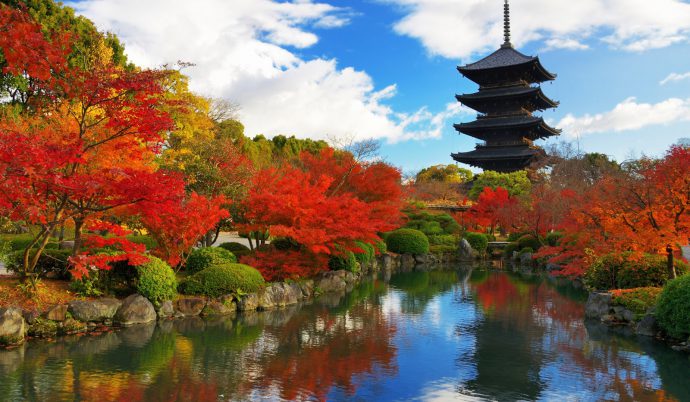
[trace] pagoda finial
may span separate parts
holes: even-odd
[[[512,47],[512,45],[510,41],[510,11],[509,4],[508,0],[505,0],[504,7],[504,42],[502,46],[503,47]]]

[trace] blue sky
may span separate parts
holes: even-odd
[[[189,72],[193,89],[204,95],[229,99],[239,104],[248,135],[285,133],[305,137],[347,140],[381,139],[383,158],[411,173],[430,164],[453,163],[449,153],[473,149],[474,139],[456,134],[451,124],[474,119],[474,113],[456,105],[454,93],[474,92],[477,86],[455,71],[456,65],[474,61],[495,50],[502,40],[502,0],[405,0],[349,1],[335,0],[280,2],[272,0],[204,0],[196,2],[151,0],[87,0],[71,4],[103,29],[117,33],[124,42],[131,60],[149,67],[180,60],[197,63]],[[559,75],[555,82],[542,85],[546,94],[561,103],[557,110],[544,112],[544,118],[565,131],[559,140],[578,141],[581,150],[606,153],[621,161],[631,156],[659,155],[681,137],[690,137],[690,9],[689,1],[594,0],[511,0],[513,42],[522,53],[539,56],[546,68]]]

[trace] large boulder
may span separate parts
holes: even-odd
[[[656,335],[659,330],[656,318],[653,314],[647,314],[639,322],[636,327],[636,333],[643,336],[648,336],[652,337]]]
[[[157,315],[154,307],[150,301],[140,294],[133,294],[124,299],[121,306],[117,311],[114,317],[114,321],[119,324],[125,326],[146,323],[156,320]]]
[[[609,293],[604,293],[594,292],[590,293],[585,307],[585,316],[588,318],[592,318],[601,319],[605,316],[608,315],[612,308],[611,304],[612,302],[612,295]]]
[[[466,239],[462,239],[459,244],[459,257],[461,261],[472,261],[476,258],[476,253],[473,249],[470,244]]]
[[[206,299],[201,297],[191,297],[187,298],[178,299],[175,303],[175,309],[180,315],[187,316],[198,316],[206,305]]]
[[[157,311],[158,317],[161,318],[169,318],[174,316],[175,312],[175,310],[172,301],[168,300],[167,301],[163,301]]]
[[[66,319],[66,315],[68,310],[68,306],[63,304],[57,305],[50,308],[44,313],[44,318],[54,321],[63,321]]]
[[[400,256],[401,260],[401,269],[405,270],[409,270],[415,267],[416,263],[416,261],[413,255],[409,254],[404,254]]]
[[[7,308],[0,308],[0,345],[10,345],[19,344],[24,341],[27,327],[20,308],[9,307]]]
[[[318,289],[321,293],[340,292],[344,292],[347,287],[347,283],[344,275],[338,273],[342,271],[331,271],[320,274],[315,280],[315,289]]]
[[[69,303],[69,311],[75,319],[85,322],[101,322],[112,319],[122,304],[122,301],[112,298],[104,298],[90,301],[75,300]]]
[[[302,298],[309,298],[313,296],[314,292],[314,281],[310,279],[308,280],[303,280],[298,283],[298,285],[300,288],[302,294]]]
[[[254,293],[250,293],[245,295],[240,298],[237,304],[237,310],[242,311],[256,311],[258,307],[259,302],[259,298],[258,294]]]
[[[236,303],[230,298],[226,298],[219,300],[210,300],[205,306],[201,312],[201,315],[206,316],[216,316],[227,315],[231,314],[235,312],[237,308]]]
[[[277,283],[263,289],[259,294],[259,299],[258,308],[261,310],[266,310],[278,307],[284,307],[288,305],[296,304],[302,296],[302,292],[298,284]]]

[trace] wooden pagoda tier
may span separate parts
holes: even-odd
[[[458,71],[464,76],[479,85],[478,93],[456,95],[456,100],[480,113],[475,121],[453,125],[457,131],[483,141],[474,151],[451,154],[456,161],[487,170],[509,172],[523,169],[538,158],[546,155],[541,148],[534,146],[533,141],[559,135],[560,131],[546,124],[543,118],[532,114],[535,112],[557,107],[558,103],[548,98],[542,91],[539,84],[543,82],[554,80],[556,76],[545,69],[540,62],[538,57],[527,56],[514,49],[510,41],[509,8],[506,0],[504,11],[505,42],[499,49],[479,61],[458,67]]]

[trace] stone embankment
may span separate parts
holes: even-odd
[[[340,294],[351,291],[353,287],[365,277],[381,271],[388,275],[395,272],[413,269],[416,265],[431,264],[452,260],[452,256],[383,254],[377,257],[374,261],[361,267],[361,272],[335,271],[325,272],[311,279],[270,284],[258,292],[240,296],[229,294],[216,299],[204,297],[182,297],[176,300],[165,301],[156,307],[146,298],[138,294],[133,294],[122,300],[111,298],[104,298],[93,300],[75,300],[63,305],[53,306],[43,312],[25,311],[15,307],[0,308],[0,345],[15,345],[23,343],[27,338],[52,338],[56,336],[83,333],[89,331],[102,331],[111,327],[126,327],[162,320],[194,316],[206,317],[284,308],[326,294]]]

